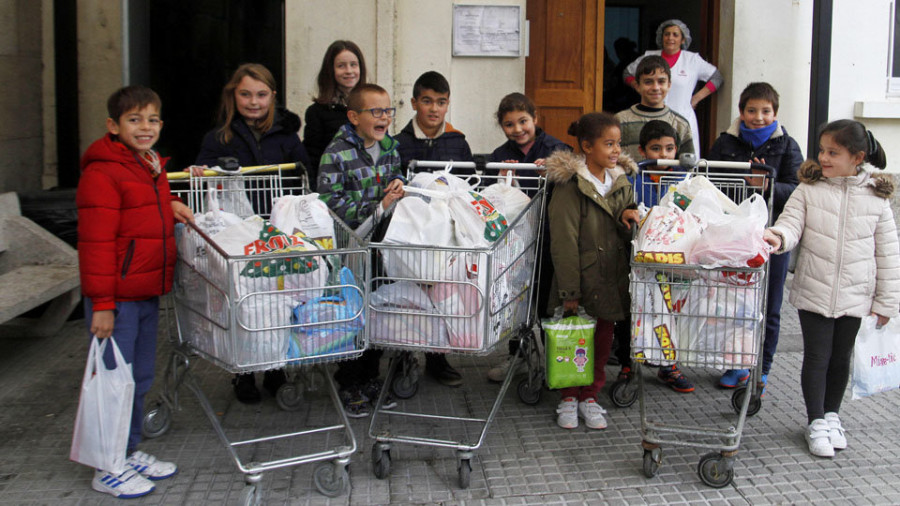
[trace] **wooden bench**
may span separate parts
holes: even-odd
[[[0,324],[3,324],[2,335],[48,335],[58,331],[81,299],[77,252],[70,246],[33,222],[20,214],[18,199],[15,193],[0,194]],[[23,314],[50,301],[39,318],[18,318]]]

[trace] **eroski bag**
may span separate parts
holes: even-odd
[[[126,453],[133,407],[135,386],[132,374],[132,366],[126,362],[113,337],[101,339],[95,337],[91,342],[83,379],[70,454],[70,460],[115,474],[125,471]],[[106,348],[111,344],[116,368],[107,369],[103,357]]]
[[[546,336],[547,382],[549,388],[554,389],[591,385],[594,380],[594,330],[597,322],[586,314],[581,306],[577,315],[563,317],[562,307],[558,307],[553,317],[541,321]]]

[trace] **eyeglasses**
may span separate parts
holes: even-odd
[[[361,113],[367,111],[371,113],[374,118],[379,118],[386,114],[390,118],[394,117],[396,112],[396,108],[390,107],[392,108],[373,108],[358,110],[357,112]]]

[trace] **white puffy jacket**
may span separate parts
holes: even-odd
[[[857,175],[849,177],[822,178],[821,169],[815,162],[806,161],[799,171],[801,183],[792,194],[778,220],[771,230],[782,237],[783,243],[780,252],[789,251],[799,244],[797,264],[789,300],[796,308],[813,312],[832,318],[844,316],[864,317],[873,312],[888,317],[896,317],[900,311],[900,245],[889,199],[893,191],[893,183],[888,179],[872,175],[873,167],[865,163]]]

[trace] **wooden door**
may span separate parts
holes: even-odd
[[[575,138],[567,135],[568,126],[584,113],[599,110],[602,102],[604,9],[606,0],[528,0],[526,6],[526,17],[530,24],[529,55],[526,61],[526,94],[536,103],[539,124],[547,133],[575,147]]]

